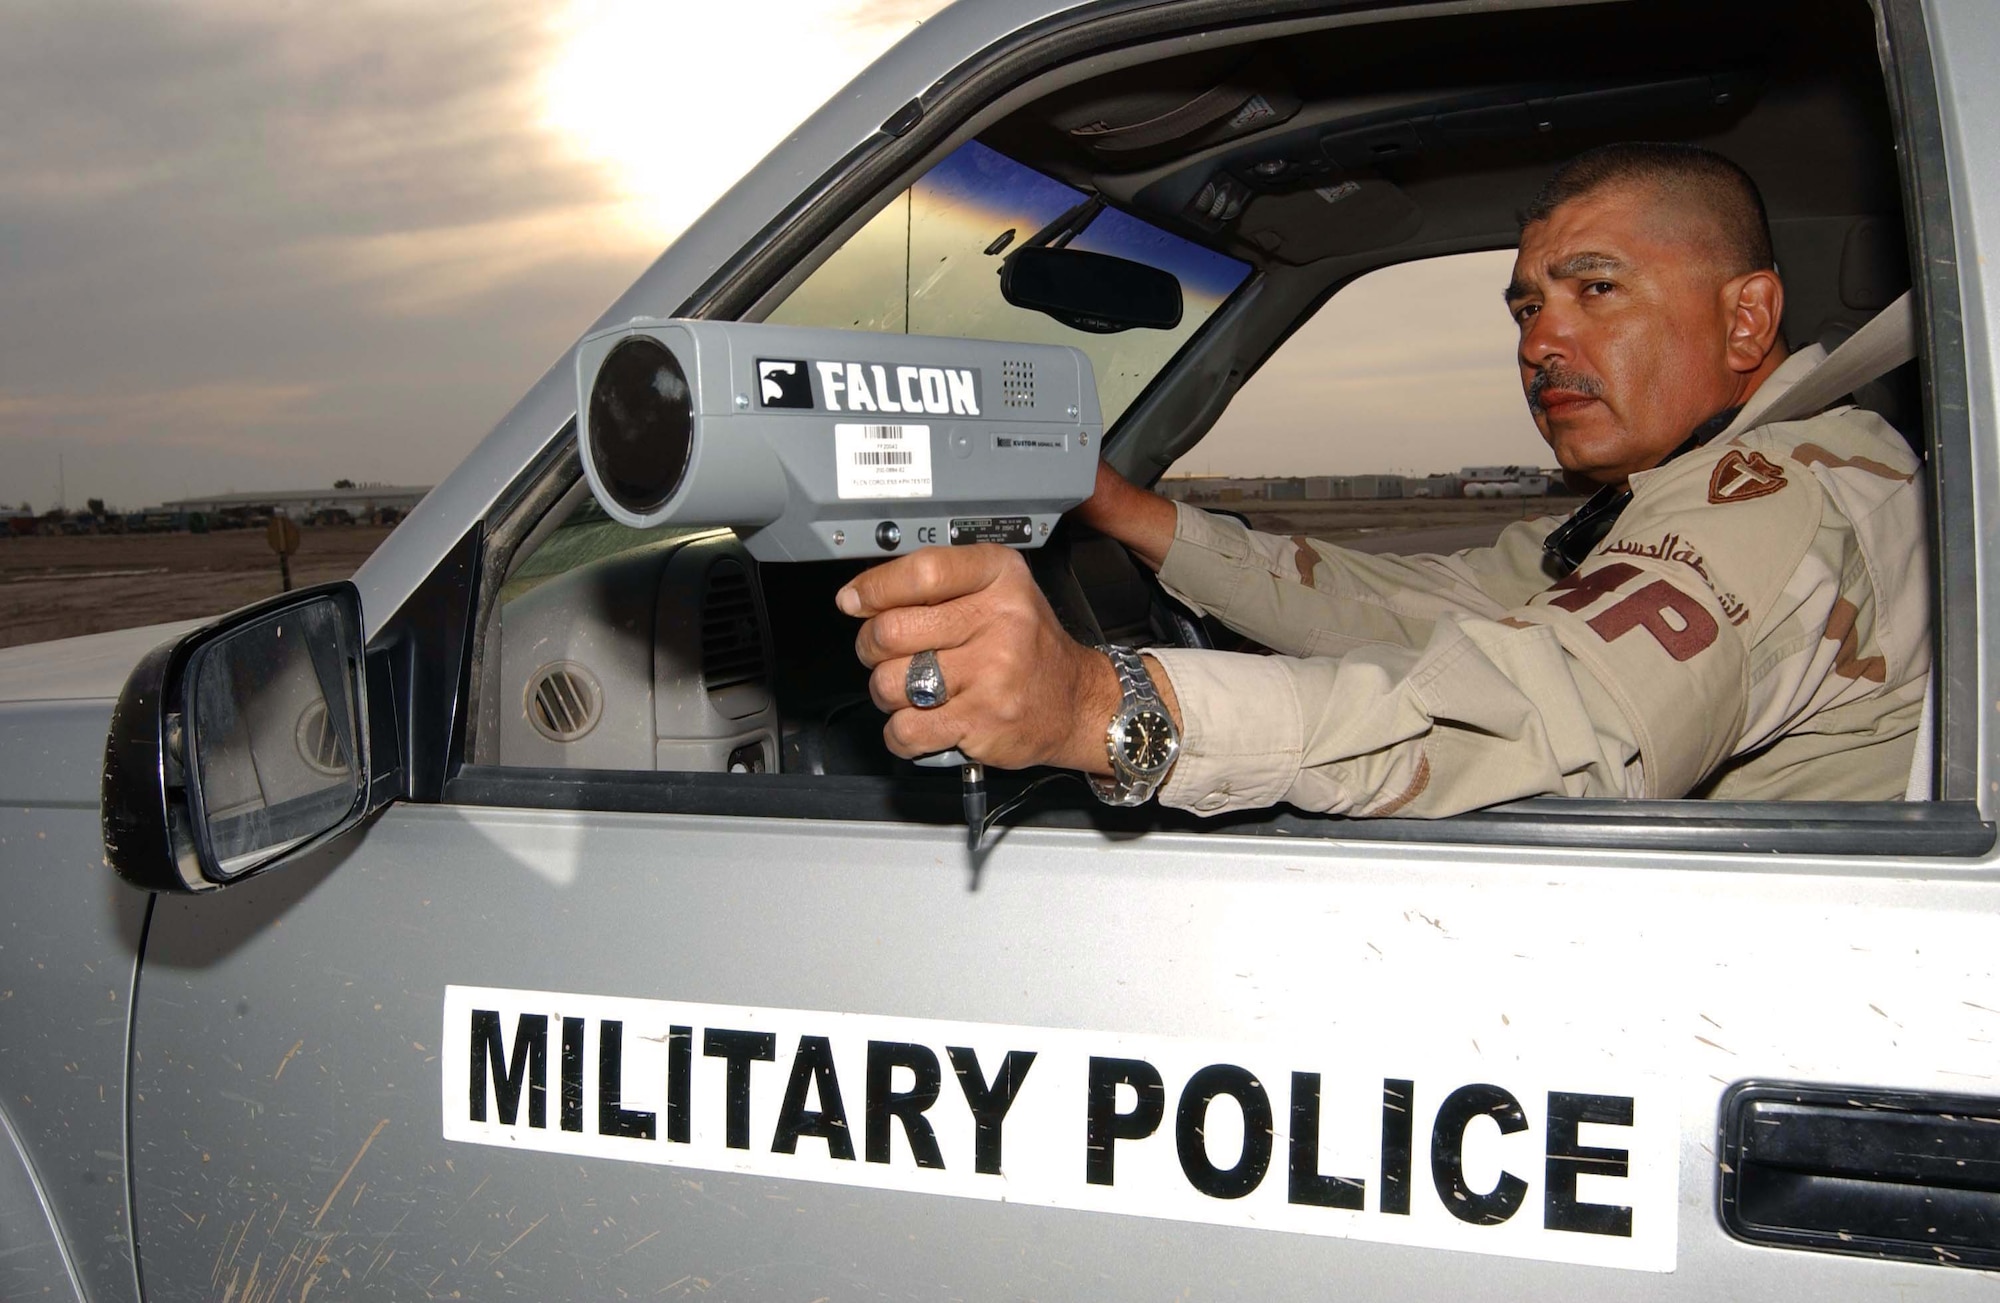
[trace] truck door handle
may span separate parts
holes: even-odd
[[[1721,1113],[1719,1213],[1729,1233],[1753,1243],[1977,1267],[2000,1267],[2000,1098],[1745,1081],[1725,1092]]]

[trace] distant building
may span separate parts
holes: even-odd
[[[1347,477],[1348,497],[1355,499],[1400,499],[1405,496],[1403,476],[1377,474],[1373,475],[1358,475]]]
[[[1494,497],[1527,497],[1546,496],[1550,490],[1550,476],[1537,466],[1506,466],[1468,467],[1461,470],[1458,478],[1463,482],[1462,495],[1469,498]]]
[[[430,491],[430,487],[366,484],[350,488],[275,490],[194,497],[160,504],[165,511],[186,514],[199,513],[209,517],[245,519],[282,513],[297,521],[362,520],[404,516]]]
[[[1212,476],[1179,476],[1162,479],[1156,486],[1158,492],[1170,500],[1177,501],[1212,501],[1218,498],[1222,479]]]
[[[1259,501],[1317,501],[1430,499],[1545,496],[1552,491],[1551,474],[1533,466],[1468,467],[1457,473],[1407,477],[1389,473],[1256,478],[1213,476],[1177,476],[1159,481],[1158,492],[1171,500],[1201,503]]]
[[[1169,499],[1193,502],[1238,502],[1246,500],[1263,500],[1271,498],[1273,485],[1288,482],[1262,478],[1222,477],[1217,476],[1189,476],[1164,480],[1158,485],[1159,491]]]

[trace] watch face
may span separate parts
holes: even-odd
[[[1164,767],[1171,758],[1175,734],[1171,720],[1161,711],[1148,709],[1136,712],[1127,721],[1120,744],[1123,760],[1136,771],[1149,773]]]

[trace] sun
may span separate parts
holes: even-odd
[[[935,2],[833,6],[801,0],[728,0],[722,4],[681,0],[574,0],[555,24],[555,54],[542,81],[542,122],[580,156],[602,167],[620,202],[623,219],[663,244],[684,229],[738,178],[882,51],[938,6]]]

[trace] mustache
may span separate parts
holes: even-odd
[[[1580,394],[1593,399],[1602,397],[1603,385],[1596,377],[1557,364],[1539,369],[1529,382],[1526,399],[1533,413],[1540,414],[1544,411],[1543,394],[1549,388]]]

